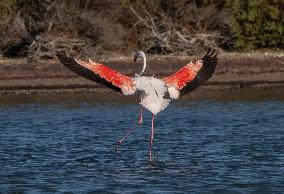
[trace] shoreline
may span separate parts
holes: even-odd
[[[39,93],[32,90],[27,91],[15,94],[13,93],[7,93],[4,95],[0,95],[0,106],[17,106],[23,104],[32,104],[30,105],[39,104],[62,105],[65,107],[77,107],[85,104],[98,105],[104,104],[109,105],[117,105],[132,104],[137,106],[139,102],[139,99],[136,95],[132,96],[124,96],[121,94],[104,89],[96,90],[89,89],[89,91],[80,89],[70,91],[66,90],[52,90],[43,90]],[[203,101],[206,103],[219,103],[234,102],[236,103],[241,102],[245,102],[262,103],[271,102],[275,101],[284,102],[284,88],[283,87],[279,88],[257,88],[227,89],[220,90],[212,89],[207,88],[202,90],[197,90],[179,99],[178,101],[174,100],[170,103],[181,103],[184,101]]]
[[[53,93],[76,93],[77,91],[86,92],[106,92],[105,87],[80,77],[62,65],[56,60],[36,61],[29,63],[22,59],[9,60],[7,59],[0,59],[0,95],[7,95]],[[201,87],[196,90],[221,90],[249,88],[284,88],[284,51],[265,53],[266,52],[241,53],[220,53],[219,58],[219,62],[213,77]],[[146,77],[154,75],[159,78],[169,75],[188,63],[192,60],[200,58],[200,56],[191,57],[187,56],[163,56],[149,55],[148,60],[148,66],[145,73]],[[140,63],[134,64],[131,57],[115,57],[108,58],[101,56],[96,62],[101,63],[117,70],[126,75],[133,76],[135,72],[138,72],[141,67]]]

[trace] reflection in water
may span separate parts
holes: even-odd
[[[10,192],[24,192],[28,193],[49,192],[87,192],[132,193],[142,191],[146,193],[203,192],[248,193],[253,192],[282,193],[284,182],[284,105],[281,90],[270,91],[266,90],[244,90],[221,93],[202,92],[174,102],[157,117],[154,147],[155,163],[148,164],[149,137],[151,124],[151,114],[146,113],[143,125],[132,134],[119,151],[115,153],[115,142],[122,136],[126,129],[134,124],[137,120],[139,109],[134,98],[127,98],[123,101],[112,102],[122,98],[118,96],[110,98],[92,94],[70,95],[60,95],[1,97],[0,118],[1,135],[0,140],[0,190],[5,193]]]

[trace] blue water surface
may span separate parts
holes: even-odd
[[[174,102],[164,111],[159,114],[155,120],[155,132],[153,150],[155,159],[153,163],[148,163],[149,151],[149,141],[151,126],[151,114],[145,110],[144,115],[143,126],[135,130],[119,150],[115,151],[116,141],[121,138],[128,128],[132,126],[138,121],[139,107],[135,102],[104,102],[77,100],[71,100],[58,103],[45,103],[31,102],[0,106],[0,191],[6,193],[126,193],[255,193],[284,193],[284,101],[275,99],[255,100],[195,100],[185,99]]]

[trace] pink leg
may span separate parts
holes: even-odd
[[[143,108],[141,108],[140,113],[139,125],[141,125],[143,120],[142,116],[143,114]]]
[[[137,124],[132,128],[128,129],[128,130],[123,137],[124,138],[122,138],[118,141],[117,142],[116,149],[117,151],[122,144],[124,142],[134,129],[135,129],[140,125],[142,124],[143,116],[142,117],[143,112],[143,108],[142,107],[140,111],[140,115],[139,119],[138,124]]]
[[[149,159],[151,163],[152,160],[152,146],[154,135],[154,114],[152,114],[152,126],[150,140],[150,152]]]

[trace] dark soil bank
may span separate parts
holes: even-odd
[[[86,91],[90,92],[95,91],[102,90],[101,86],[78,76],[66,68],[57,61],[49,60],[29,63],[24,60],[8,60],[2,59],[0,62],[0,89],[2,95],[7,94],[23,94],[53,92],[59,93],[63,92]],[[257,53],[221,53],[219,56],[219,62],[215,73],[211,79],[201,89],[209,88],[218,90],[223,89],[257,87],[284,87],[284,52],[259,52]],[[150,56],[148,59],[148,66],[146,70],[146,75],[154,75],[158,77],[162,77],[171,74],[190,61],[200,58],[201,56],[192,57],[178,56]],[[119,57],[107,58],[102,57],[95,62],[102,63],[128,75],[133,76],[135,72],[139,71],[142,66],[138,63],[134,64],[132,57]]]

